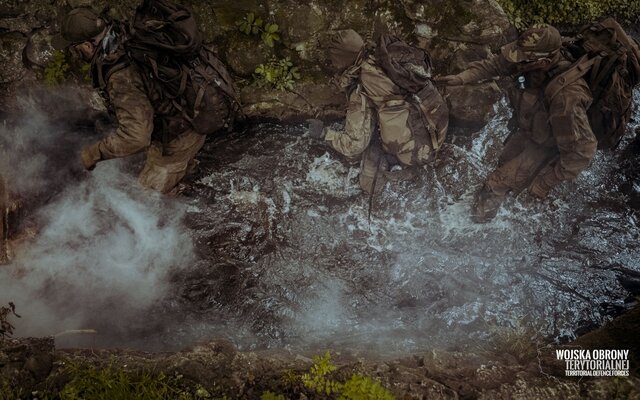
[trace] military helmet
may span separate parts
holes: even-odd
[[[101,18],[89,8],[77,8],[70,11],[65,17],[61,25],[60,38],[57,39],[57,47],[65,47],[71,44],[81,43],[89,40],[101,33],[105,29],[106,25],[105,21]]]
[[[364,46],[364,42],[361,36],[356,32],[354,30],[349,29],[335,32],[330,38],[327,47],[328,57],[334,67],[340,70],[344,70],[355,62]]]
[[[562,39],[560,34],[556,28],[547,24],[528,29],[520,35],[517,40],[502,47],[501,52],[506,59],[512,62],[517,63],[527,61],[534,61],[543,58],[547,58],[555,54],[560,48],[562,44]]]

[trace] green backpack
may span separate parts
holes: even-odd
[[[609,17],[599,22],[586,26],[566,45],[566,49],[577,61],[566,71],[553,78],[545,90],[545,96],[548,102],[565,86],[581,78],[585,79],[592,93],[593,101],[588,111],[588,115],[591,127],[598,140],[598,149],[616,149],[624,134],[632,113],[633,89],[640,81],[640,47],[636,41],[627,35],[620,25],[614,19]]]

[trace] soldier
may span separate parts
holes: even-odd
[[[209,79],[225,89],[212,92],[203,90],[204,100],[199,92],[201,104],[207,104],[207,112],[200,112],[201,118],[206,118],[206,129],[200,129],[194,122],[196,113],[185,113],[187,107],[180,97],[168,95],[156,75],[163,66],[151,56],[150,65],[144,65],[132,56],[136,54],[134,46],[128,47],[130,30],[118,21],[107,22],[88,8],[78,8],[71,11],[65,18],[61,28],[61,36],[66,46],[71,46],[85,61],[90,62],[94,87],[100,89],[110,110],[114,113],[118,124],[117,129],[103,139],[82,149],[80,159],[85,168],[90,171],[101,161],[132,155],[141,152],[146,152],[146,161],[138,179],[141,186],[165,193],[172,191],[183,177],[195,167],[195,156],[205,142],[205,135],[228,125],[232,112],[233,85],[226,71],[211,72]],[[186,94],[192,81],[185,79],[180,90]],[[165,2],[144,1],[157,8],[165,6]],[[200,53],[199,66],[211,60]],[[144,57],[152,55],[154,51],[146,51]]]
[[[514,116],[518,129],[507,139],[496,169],[490,174],[481,190],[476,193],[472,210],[473,222],[483,223],[493,219],[508,192],[519,193],[525,189],[536,198],[545,198],[550,190],[562,182],[574,179],[590,164],[597,148],[597,140],[591,128],[587,113],[593,99],[588,85],[581,77],[565,85],[560,76],[556,91],[548,86],[553,78],[568,70],[572,64],[561,50],[562,42],[561,36],[555,28],[545,25],[529,29],[520,35],[518,40],[504,46],[499,55],[494,55],[485,60],[471,63],[468,69],[458,74],[436,78],[436,81],[451,85],[461,85],[501,76],[513,76],[517,85],[509,96],[515,111]]]
[[[345,127],[344,131],[337,131],[316,129],[316,137],[323,137],[332,148],[351,159],[361,158],[360,187],[367,193],[378,192],[383,188],[392,165],[419,166],[431,160],[445,138],[448,125],[448,108],[430,80],[431,64],[428,54],[422,50],[410,46],[388,35],[382,35],[375,52],[368,49],[360,35],[352,30],[343,30],[333,35],[328,46],[328,57],[333,68],[341,73],[339,85],[346,92],[348,99]]]

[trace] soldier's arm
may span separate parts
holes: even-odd
[[[591,96],[585,83],[580,81],[568,86],[550,102],[550,121],[553,133],[559,152],[558,160],[541,172],[533,182],[530,188],[530,192],[539,197],[545,197],[549,190],[563,181],[575,179],[590,163],[594,156],[597,146],[597,139],[593,133],[587,116],[587,112],[592,100]]]
[[[354,158],[362,153],[368,146],[375,126],[374,113],[370,100],[362,94],[360,87],[350,94],[347,107],[345,127],[345,131],[337,131],[329,130],[326,135],[325,138],[335,150],[349,158]]]
[[[118,126],[116,130],[100,141],[84,149],[82,155],[82,160],[87,169],[91,169],[98,161],[127,156],[142,151],[149,146],[153,129],[153,122],[154,110],[146,94],[142,79],[134,67],[130,66],[114,73],[109,79],[107,86],[107,90],[115,111]]]
[[[455,75],[449,75],[435,79],[436,81],[444,83],[448,85],[460,85],[469,83],[473,83],[502,76],[507,76],[515,73],[516,65],[507,61],[501,54],[491,56],[487,59],[470,63],[467,69]]]

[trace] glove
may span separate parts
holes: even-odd
[[[457,74],[459,75],[453,75],[439,76],[434,78],[434,82],[444,84],[448,86],[459,86],[464,84],[465,82],[462,76],[459,76],[462,74]]]
[[[102,160],[100,151],[97,143],[92,145],[86,146],[82,149],[80,155],[81,161],[85,169],[89,171],[93,170],[98,162]]]
[[[309,135],[311,138],[318,139],[323,139],[325,135],[324,129],[324,125],[322,121],[317,119],[310,119],[306,121],[309,123]]]

